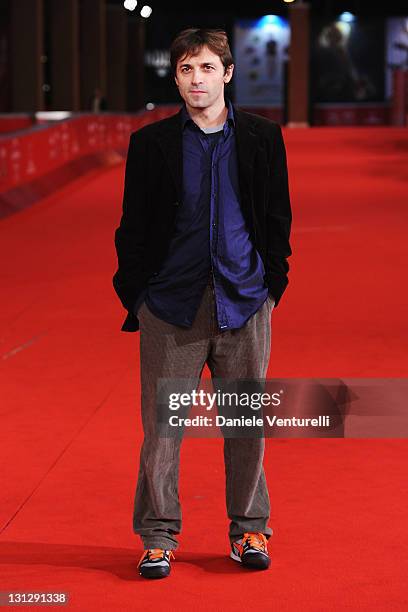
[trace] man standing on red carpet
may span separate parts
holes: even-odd
[[[171,64],[176,84],[184,104],[177,114],[144,127],[131,135],[126,166],[122,219],[115,235],[118,269],[113,280],[114,287],[128,314],[121,331],[140,331],[141,405],[144,434],[134,508],[133,529],[142,539],[144,551],[138,565],[141,575],[150,579],[169,576],[172,553],[178,546],[176,535],[181,531],[181,511],[178,492],[179,455],[181,438],[160,437],[157,432],[156,384],[159,379],[189,379],[197,386],[206,363],[214,379],[265,379],[270,355],[271,312],[278,304],[287,285],[291,213],[285,148],[280,127],[276,122],[239,110],[224,94],[224,87],[231,80],[234,66],[226,34],[220,30],[190,28],[180,33],[171,45]],[[231,558],[248,568],[267,569],[271,563],[266,542],[273,533],[269,525],[270,503],[263,465],[264,437],[224,438],[226,492]]]

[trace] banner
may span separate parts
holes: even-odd
[[[289,24],[286,19],[273,15],[268,15],[256,20],[240,20],[235,23],[234,30],[234,54],[235,68],[234,72],[235,94],[236,103],[240,105],[284,105],[284,76],[290,38]]]
[[[389,99],[392,97],[392,71],[396,68],[404,68],[408,70],[408,17],[393,17],[386,20],[386,56],[385,91],[386,98]]]

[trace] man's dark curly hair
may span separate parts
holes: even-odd
[[[228,41],[226,31],[215,29],[188,28],[180,32],[171,44],[170,51],[170,61],[173,74],[176,75],[177,65],[178,61],[186,56],[198,54],[203,46],[207,46],[212,52],[219,56],[224,68],[224,75],[227,67],[233,64],[233,60]]]

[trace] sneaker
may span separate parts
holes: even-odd
[[[258,569],[268,569],[270,565],[271,560],[268,554],[267,545],[267,537],[262,533],[245,533],[241,539],[232,543],[231,546],[232,550],[230,554],[231,558],[249,568]]]
[[[173,552],[170,550],[166,550],[158,548],[146,549],[139,561],[138,566],[140,575],[146,578],[160,578],[167,577],[170,573],[170,560],[171,558],[175,559]]]

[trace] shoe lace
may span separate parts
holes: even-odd
[[[258,550],[265,551],[267,548],[267,539],[264,534],[259,532],[257,533],[247,532],[249,533],[245,533],[242,542],[242,547],[247,541],[251,548],[254,548]]]
[[[166,552],[164,549],[156,548],[154,549],[149,549],[145,550],[137,566],[138,568],[146,557],[147,557],[151,560],[159,559],[164,557]],[[170,549],[169,553],[169,557],[171,560],[171,558],[175,559],[175,557],[172,551]]]

